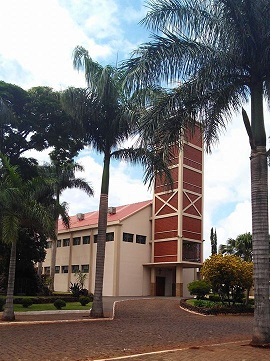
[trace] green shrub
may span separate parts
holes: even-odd
[[[23,298],[21,303],[24,308],[27,308],[33,304],[33,300],[30,298]]]
[[[63,306],[64,307],[66,306],[66,302],[62,299],[58,299],[54,302],[54,307],[55,305],[56,309],[61,310]]]
[[[209,300],[215,302],[220,302],[221,301],[221,297],[217,294],[213,294],[209,295]]]
[[[195,295],[197,298],[198,299],[204,299],[206,295],[210,292],[211,287],[209,283],[204,280],[197,280],[188,284],[188,289],[191,295]]]
[[[81,287],[79,283],[74,283],[70,282],[70,286],[69,289],[73,296],[75,297],[79,297],[81,291]]]
[[[202,300],[195,300],[194,302],[194,306],[199,307],[205,307],[205,302]]]
[[[84,306],[86,305],[90,302],[90,298],[87,296],[81,296],[79,299],[79,301],[83,307]]]
[[[2,312],[5,304],[6,303],[6,299],[4,298],[0,298],[0,312]]]
[[[88,289],[84,288],[80,290],[79,295],[82,296],[88,296],[89,294]]]

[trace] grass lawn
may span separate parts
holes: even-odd
[[[40,311],[58,311],[52,303],[47,303],[49,304],[33,304],[27,308],[24,307],[20,304],[14,304],[14,311],[17,312],[21,312]],[[67,302],[65,307],[62,308],[62,310],[88,310],[92,307],[92,303],[91,302],[85,306],[83,306],[78,302]]]

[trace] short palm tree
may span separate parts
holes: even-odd
[[[47,181],[49,185],[49,189],[52,191],[53,201],[50,206],[54,215],[55,223],[55,237],[51,239],[52,244],[51,251],[50,281],[49,288],[52,293],[54,290],[54,283],[56,258],[58,227],[58,220],[60,215],[64,225],[68,228],[70,225],[70,218],[67,209],[67,204],[64,202],[60,205],[60,198],[64,190],[75,188],[82,190],[89,196],[95,195],[93,189],[83,178],[75,178],[75,172],[84,170],[82,166],[72,161],[62,162],[52,160],[51,164],[40,167],[40,172]]]
[[[132,90],[163,85],[168,87],[161,98],[150,107],[144,117],[143,126],[143,137],[148,138],[157,133],[164,144],[176,141],[180,133],[190,129],[197,122],[201,125],[207,150],[219,139],[220,132],[225,129],[234,112],[240,111],[248,134],[251,151],[250,163],[251,167],[252,231],[254,270],[255,302],[254,325],[251,345],[266,345],[270,340],[269,317],[269,261],[270,257],[269,244],[268,199],[268,159],[269,153],[266,148],[266,134],[264,120],[263,99],[269,100],[270,70],[270,0],[149,0],[148,5],[149,10],[142,23],[155,32],[152,41],[139,47],[130,60],[122,64],[127,73],[126,84]],[[249,101],[251,105],[250,119],[243,107]],[[168,86],[175,85],[174,89]]]
[[[151,183],[157,170],[163,169],[168,178],[171,176],[167,169],[165,160],[159,156],[159,152],[153,146],[149,145],[143,148],[139,147],[133,147],[125,148],[123,145],[124,141],[134,135],[134,128],[137,123],[137,110],[133,104],[127,98],[122,87],[122,73],[117,68],[110,66],[102,66],[92,60],[87,51],[82,47],[76,47],[74,51],[74,67],[79,70],[84,68],[85,76],[88,85],[87,89],[72,88],[65,91],[62,98],[64,107],[74,118],[79,120],[79,124],[83,127],[85,139],[95,150],[103,155],[103,167],[99,208],[98,230],[95,283],[93,304],[91,312],[91,317],[103,317],[103,307],[102,296],[104,269],[106,236],[110,170],[110,165],[111,159],[124,160],[142,164],[145,170],[144,177],[144,181]]]
[[[7,243],[11,244],[11,250],[9,270],[8,283],[6,302],[3,314],[2,319],[6,321],[11,321],[15,319],[13,304],[13,299],[16,263],[16,245],[21,227],[30,227],[49,236],[53,236],[52,232],[54,228],[54,220],[47,208],[37,201],[39,190],[44,187],[44,183],[42,179],[36,178],[27,181],[22,178],[16,166],[11,166],[7,157],[0,153],[0,204],[1,210],[0,215],[2,240]]]
[[[221,244],[219,247],[219,253],[226,254],[235,255],[241,257],[244,261],[251,262],[253,261],[252,239],[252,236],[250,232],[246,232],[248,233],[241,234],[236,237],[236,239],[229,238],[226,245]]]

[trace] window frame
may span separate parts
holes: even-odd
[[[91,239],[90,235],[86,235],[82,237],[82,243],[83,245],[90,244],[91,240]],[[86,241],[85,240],[85,239],[89,241],[88,242]]]
[[[133,243],[134,241],[134,234],[126,232],[123,232],[123,239],[122,237],[123,242],[129,243]]]
[[[84,273],[89,273],[89,268],[90,270],[89,264],[84,264],[86,265],[81,265],[81,272]],[[85,270],[85,266],[87,269],[88,270]]]
[[[52,247],[52,241],[47,241],[46,245],[46,249],[51,249]]]
[[[61,273],[66,274],[70,273],[69,272],[69,266],[68,265],[65,265],[61,266]]]
[[[73,237],[73,240],[72,245],[75,246],[81,245],[81,237],[79,236],[75,237]]]
[[[80,268],[80,266],[75,264],[73,265],[71,265],[71,271],[73,274],[77,272],[79,272]]]
[[[62,240],[62,246],[65,247],[69,247],[70,245],[70,238],[66,238]]]
[[[136,234],[136,243],[139,244],[146,244],[146,239],[148,237],[144,235]],[[143,241],[138,241],[138,239],[140,239]]]

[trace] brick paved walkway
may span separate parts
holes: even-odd
[[[249,344],[252,330],[253,316],[202,316],[186,312],[179,307],[179,300],[171,299],[141,299],[116,303],[115,319],[95,320],[90,319],[86,313],[64,313],[40,315],[40,323],[37,315],[16,316],[17,322],[11,323],[0,322],[0,361],[77,361],[110,360],[159,361],[267,361],[271,358],[269,349],[252,348]]]

